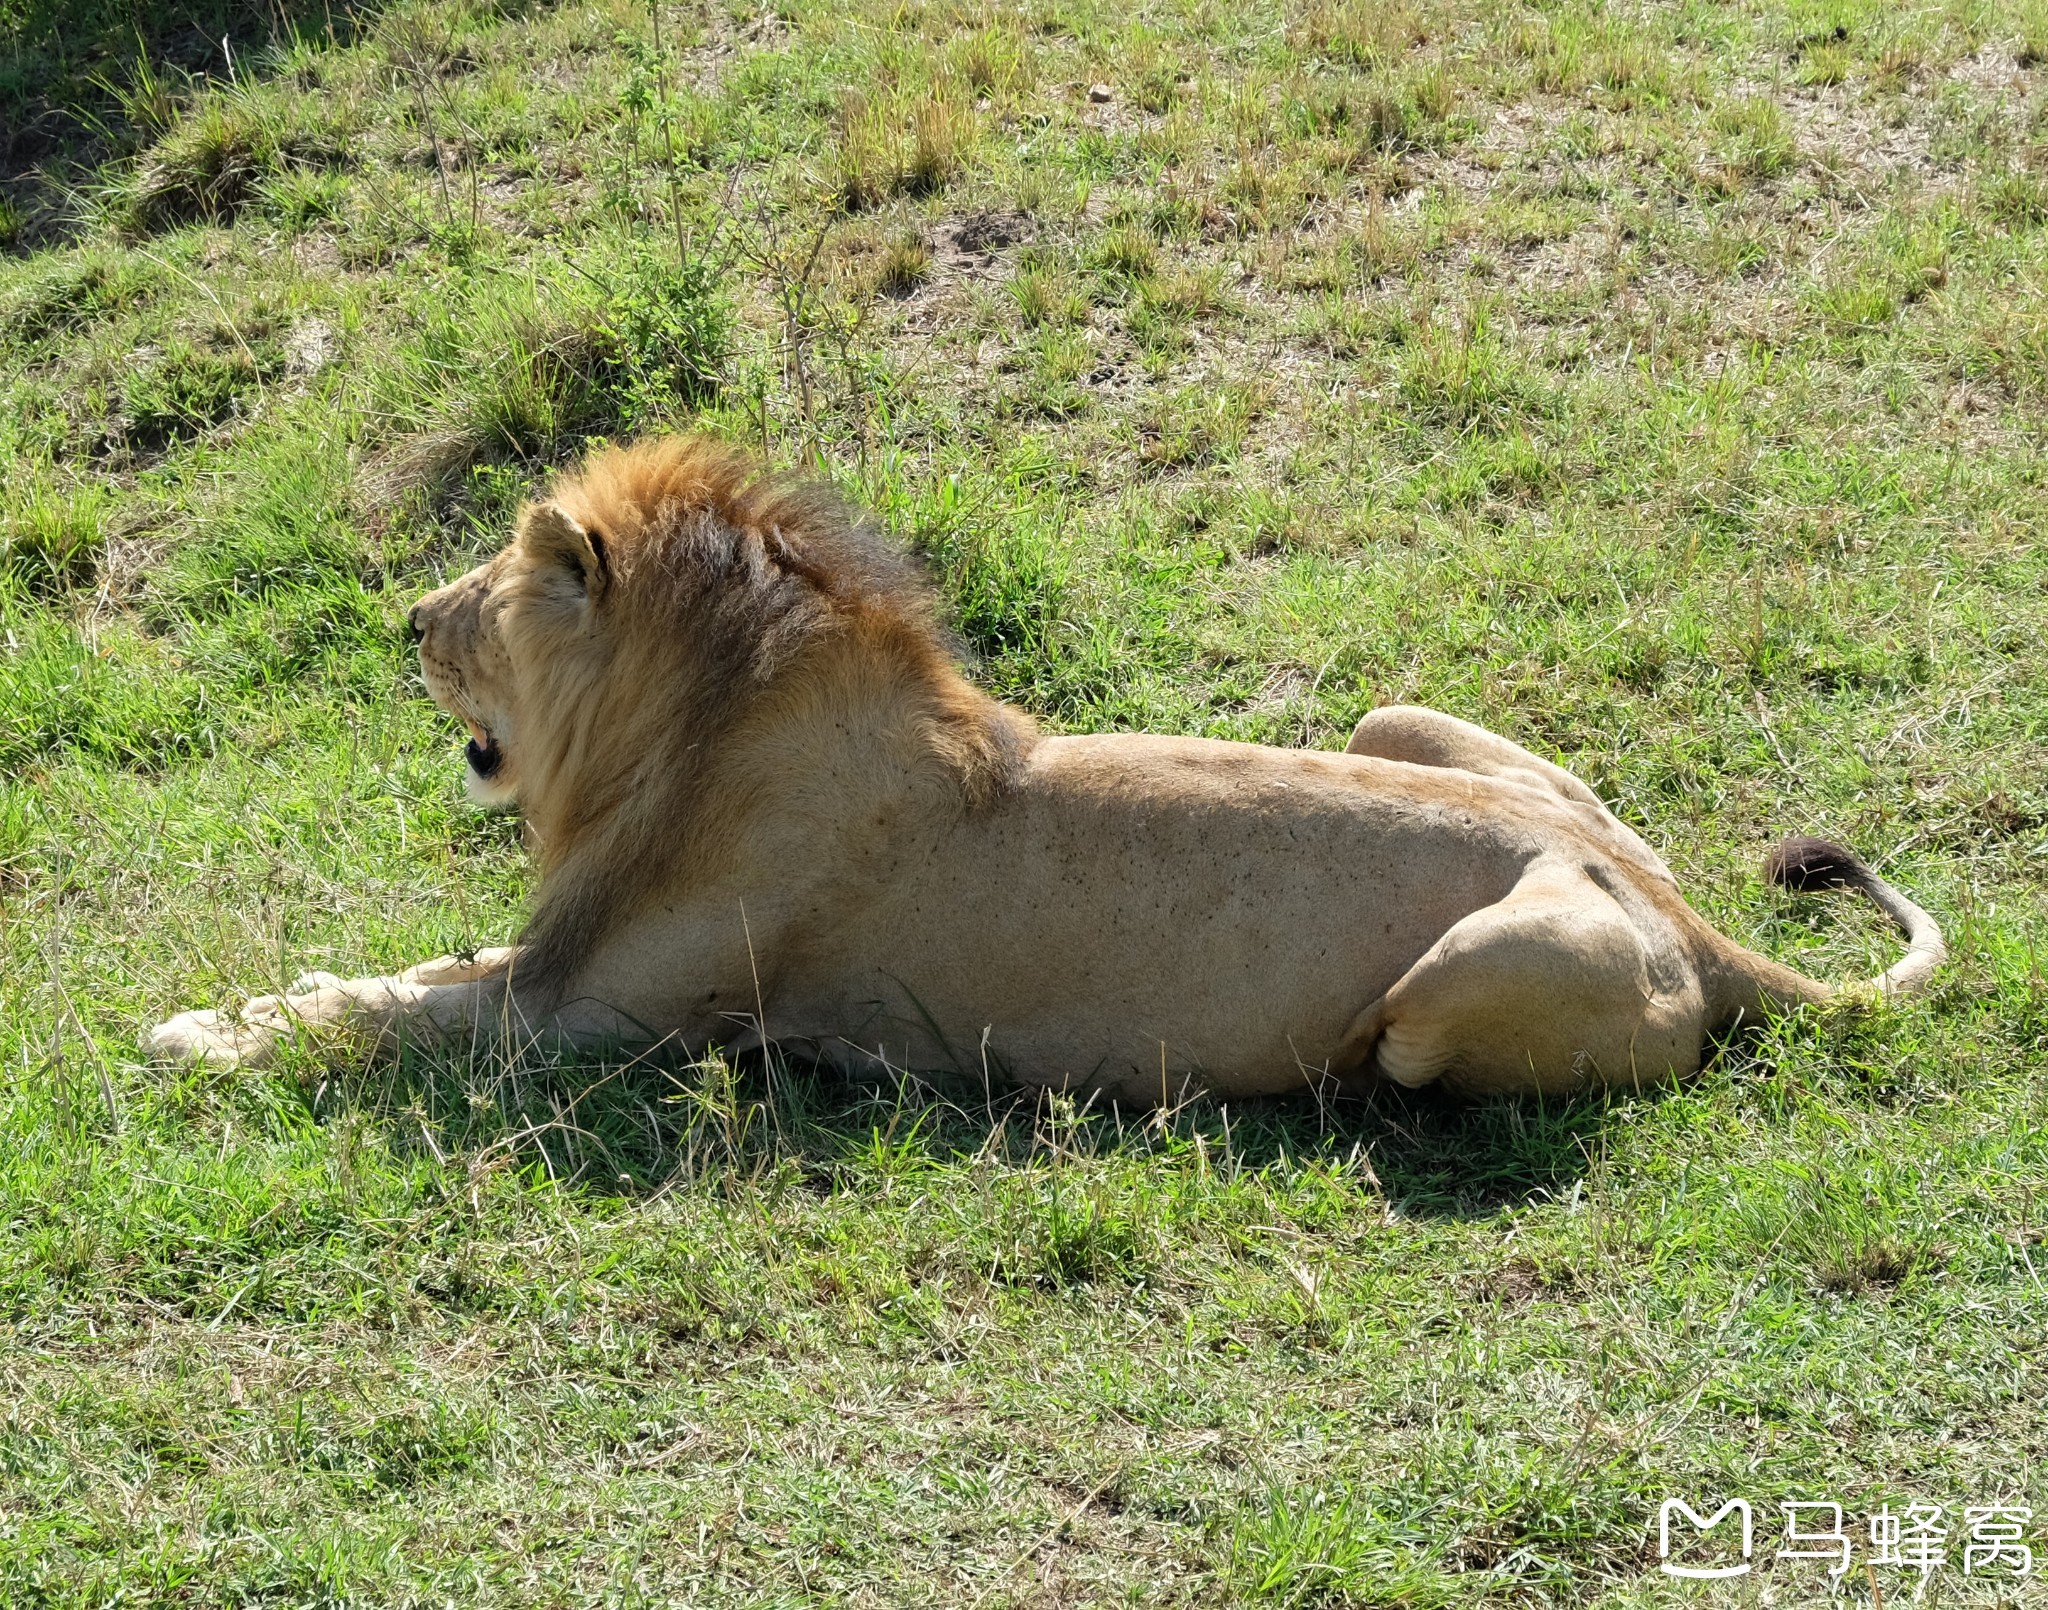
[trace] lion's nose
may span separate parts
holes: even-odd
[[[420,606],[416,605],[408,612],[408,624],[410,639],[416,645],[423,640],[425,633]]]

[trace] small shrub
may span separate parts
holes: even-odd
[[[1403,152],[1437,148],[1448,142],[1458,98],[1454,82],[1439,64],[1431,63],[1400,74],[1377,74],[1363,82],[1308,81],[1283,101],[1286,129],[1298,139],[1326,138],[1324,164],[1333,170],[1369,173]]]
[[[711,263],[699,257],[678,264],[668,254],[647,249],[625,259],[610,277],[606,304],[596,324],[602,379],[614,394],[621,422],[630,428],[677,407],[701,407],[716,394],[729,355],[732,335],[732,313]]]
[[[440,1404],[410,1406],[397,1412],[380,1415],[353,1438],[351,1451],[380,1488],[404,1490],[471,1470],[487,1463],[497,1434],[489,1415],[472,1416]]]

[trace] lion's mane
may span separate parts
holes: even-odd
[[[517,972],[521,996],[540,1005],[559,999],[591,950],[656,896],[715,860],[764,801],[725,761],[749,728],[804,719],[806,680],[854,678],[902,713],[969,810],[997,796],[1032,740],[1030,723],[973,688],[958,671],[922,568],[817,482],[772,474],[751,457],[705,438],[669,438],[598,452],[527,511],[499,582],[510,601],[500,627],[520,688],[521,795],[542,877]],[[536,517],[553,507],[587,532],[589,548],[565,555],[549,521]],[[580,562],[587,598],[568,608],[559,576]]]

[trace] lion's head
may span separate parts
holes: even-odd
[[[512,804],[517,797],[516,769],[505,764],[513,727],[513,674],[498,623],[506,597],[493,584],[510,559],[510,550],[422,599],[408,615],[412,634],[419,647],[422,676],[428,692],[437,704],[463,721],[471,737],[466,749],[469,794],[480,804]]]
[[[526,942],[559,984],[601,932],[662,887],[706,830],[705,801],[719,794],[718,759],[748,721],[803,719],[769,696],[806,663],[861,664],[863,677],[898,701],[973,802],[997,789],[1029,728],[974,689],[956,672],[920,569],[822,487],[770,475],[750,458],[703,438],[670,438],[597,453],[520,513],[512,543],[486,564],[422,599],[410,614],[429,694],[468,727],[469,790],[481,802],[520,806],[533,832],[543,874],[540,904]]]

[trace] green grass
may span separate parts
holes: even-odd
[[[1010,10],[838,0],[661,11],[619,1],[115,9],[0,2],[0,1059],[0,1603],[33,1606],[860,1604],[1600,1605],[1873,1603],[1862,1565],[1831,1602],[1820,1565],[1779,1560],[1782,1500],[1947,1504],[1952,1553],[1924,1603],[2022,1604],[2017,1578],[1961,1571],[1963,1505],[2048,1501],[2041,1339],[2048,1308],[2048,559],[2048,77],[2048,30],[2036,5],[1311,3],[1276,9],[1039,0]],[[1930,996],[1872,1017],[1770,1025],[1679,1092],[1548,1107],[1318,1099],[1116,1114],[943,1081],[848,1082],[790,1065],[291,1064],[258,1077],[144,1067],[136,1033],[178,1007],[235,1000],[313,967],[366,972],[515,934],[530,879],[515,824],[461,802],[456,732],[421,696],[402,631],[408,603],[498,544],[521,497],[588,442],[688,424],[820,466],[930,560],[982,680],[1059,730],[1143,728],[1332,748],[1374,703],[1415,699],[1482,721],[1577,770],[1666,853],[1694,902],[1727,932],[1824,977],[1872,973],[1898,942],[1858,905],[1772,896],[1756,867],[1787,830],[1854,842],[1946,921],[1955,957]],[[1757,1503],[1759,1573],[1698,1590],[1656,1572],[1657,1504]]]

